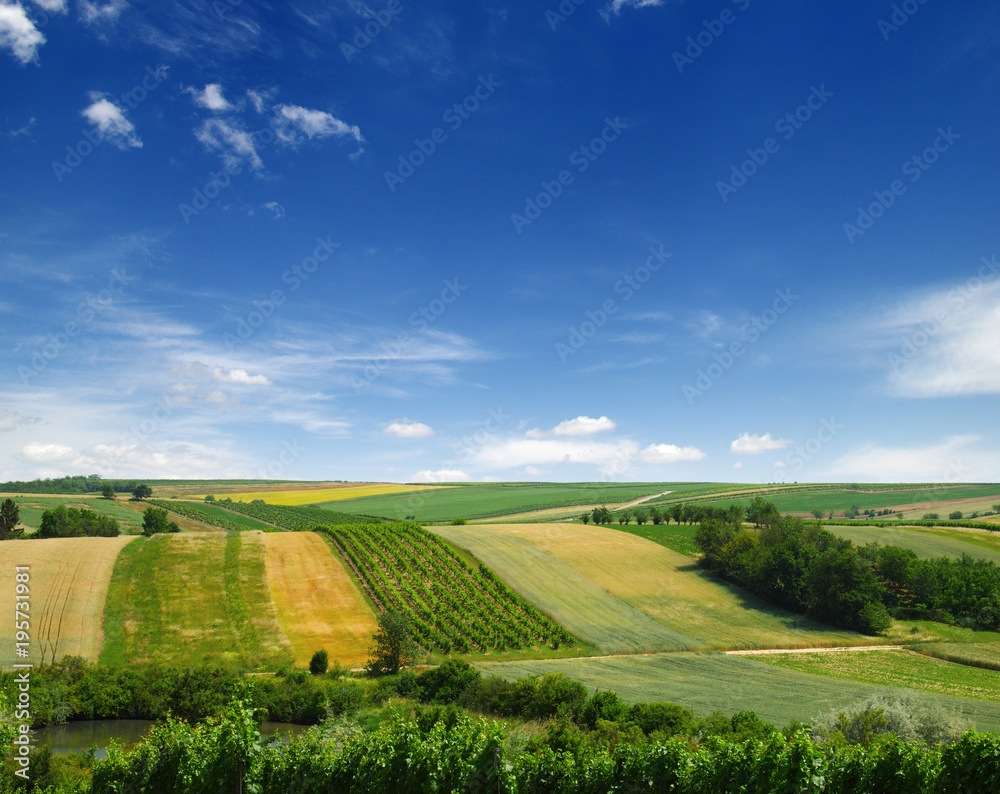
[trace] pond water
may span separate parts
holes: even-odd
[[[64,754],[76,752],[85,752],[94,745],[98,748],[96,757],[102,759],[106,757],[106,749],[112,740],[125,744],[132,744],[141,740],[154,723],[147,720],[96,720],[75,722],[33,730],[31,734],[32,745],[39,746],[50,743],[53,753]],[[306,731],[308,726],[283,723],[265,722],[261,727],[262,738],[267,739],[273,737],[281,738]]]

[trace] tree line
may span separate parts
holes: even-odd
[[[694,537],[702,555],[700,563],[721,577],[778,606],[836,626],[869,634],[880,634],[890,626],[894,615],[914,616],[933,613],[935,618],[973,628],[1000,629],[1000,569],[992,562],[965,555],[959,560],[944,558],[923,561],[911,550],[874,543],[860,547],[823,529],[820,524],[782,516],[767,503],[753,512],[752,529],[745,526],[735,510],[731,519],[712,518],[701,521]]]

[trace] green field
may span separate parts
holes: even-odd
[[[275,531],[275,527],[271,525],[233,511],[227,510],[212,504],[166,500],[153,500],[155,504],[182,515],[211,524],[216,524],[228,529]]]
[[[158,661],[181,664],[211,663],[232,664],[252,669],[275,666],[291,658],[277,622],[265,575],[265,549],[261,533],[220,533],[162,534],[130,544],[119,556],[108,591],[104,623],[105,641],[100,660],[112,664],[128,661]]]
[[[628,533],[654,542],[679,553],[694,557],[700,556],[700,551],[695,540],[697,525],[671,524],[655,525],[648,523],[643,525],[630,524],[626,525],[612,524],[610,528]]]
[[[1000,549],[988,544],[977,544],[969,540],[972,534],[959,532],[947,533],[942,530],[910,527],[900,527],[837,526],[827,525],[823,527],[835,535],[849,539],[856,545],[860,546],[875,542],[881,545],[893,545],[912,550],[921,558],[928,559],[945,556],[959,558],[964,553],[1000,564]],[[1000,544],[1000,537],[995,541]],[[986,540],[994,540],[987,536]]]
[[[888,651],[841,651],[822,653],[771,654],[754,657],[757,661],[790,670],[885,686],[906,687],[925,692],[986,700],[1000,703],[1000,672],[958,664],[900,649]]]
[[[435,532],[475,555],[505,580],[511,587],[574,634],[606,653],[727,648],[801,647],[863,644],[863,635],[838,630],[763,604],[749,595],[714,578],[696,566],[692,559],[636,536],[604,527],[570,524],[490,525],[434,527]]]
[[[419,522],[446,521],[456,517],[482,519],[538,510],[586,505],[621,504],[669,490],[694,494],[707,490],[711,493],[719,487],[700,483],[582,483],[566,484],[506,483],[502,484],[476,484],[432,491],[369,497],[323,503],[333,509],[365,515],[376,515],[397,520],[412,516]]]
[[[626,702],[665,701],[685,705],[701,717],[716,710],[731,714],[749,709],[781,728],[795,719],[807,723],[832,710],[844,709],[876,693],[889,691],[887,687],[800,672],[762,663],[750,658],[714,653],[672,653],[655,655],[515,662],[477,663],[477,667],[486,674],[496,674],[510,680],[526,676],[560,672],[585,684],[591,690],[615,691]],[[1000,731],[1000,703],[977,699],[916,692],[917,697],[940,709],[953,710],[981,730]]]
[[[1000,502],[1000,484],[973,484],[972,485],[906,486],[891,489],[865,490],[856,490],[833,486],[801,486],[786,493],[763,494],[767,500],[773,503],[781,513],[808,513],[814,509],[840,512],[855,506],[861,509],[880,509],[897,505],[959,499],[983,499],[985,504]],[[705,500],[700,503],[724,506],[735,503],[746,506],[753,496],[749,495],[739,498],[724,498]],[[934,510],[945,517],[948,511]],[[662,500],[654,500],[649,504],[659,504]],[[679,501],[668,497],[663,501]]]
[[[33,531],[40,526],[43,513],[60,505],[75,508],[86,508],[96,513],[109,516],[119,521],[122,526],[123,533],[140,532],[142,527],[142,514],[116,501],[99,498],[86,498],[78,496],[52,497],[42,497],[30,495],[11,496],[18,508],[20,523]]]
[[[992,670],[1000,671],[1000,637],[996,642],[972,643],[952,643],[948,642],[934,643],[923,643],[908,647],[918,653],[955,663],[961,665],[967,665]]]

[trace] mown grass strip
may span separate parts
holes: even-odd
[[[123,665],[126,660],[126,622],[128,615],[129,594],[133,568],[142,555],[149,540],[141,536],[125,547],[119,554],[114,567],[107,594],[102,622],[104,641],[99,660],[103,664],[113,666]]]

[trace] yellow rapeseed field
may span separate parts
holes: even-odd
[[[297,506],[387,494],[404,493],[413,491],[452,486],[434,486],[390,484],[368,484],[316,489],[266,490],[238,493],[225,493],[219,498],[227,498],[237,501],[250,502],[258,498],[269,504],[284,506]],[[192,498],[203,499],[203,495]]]

